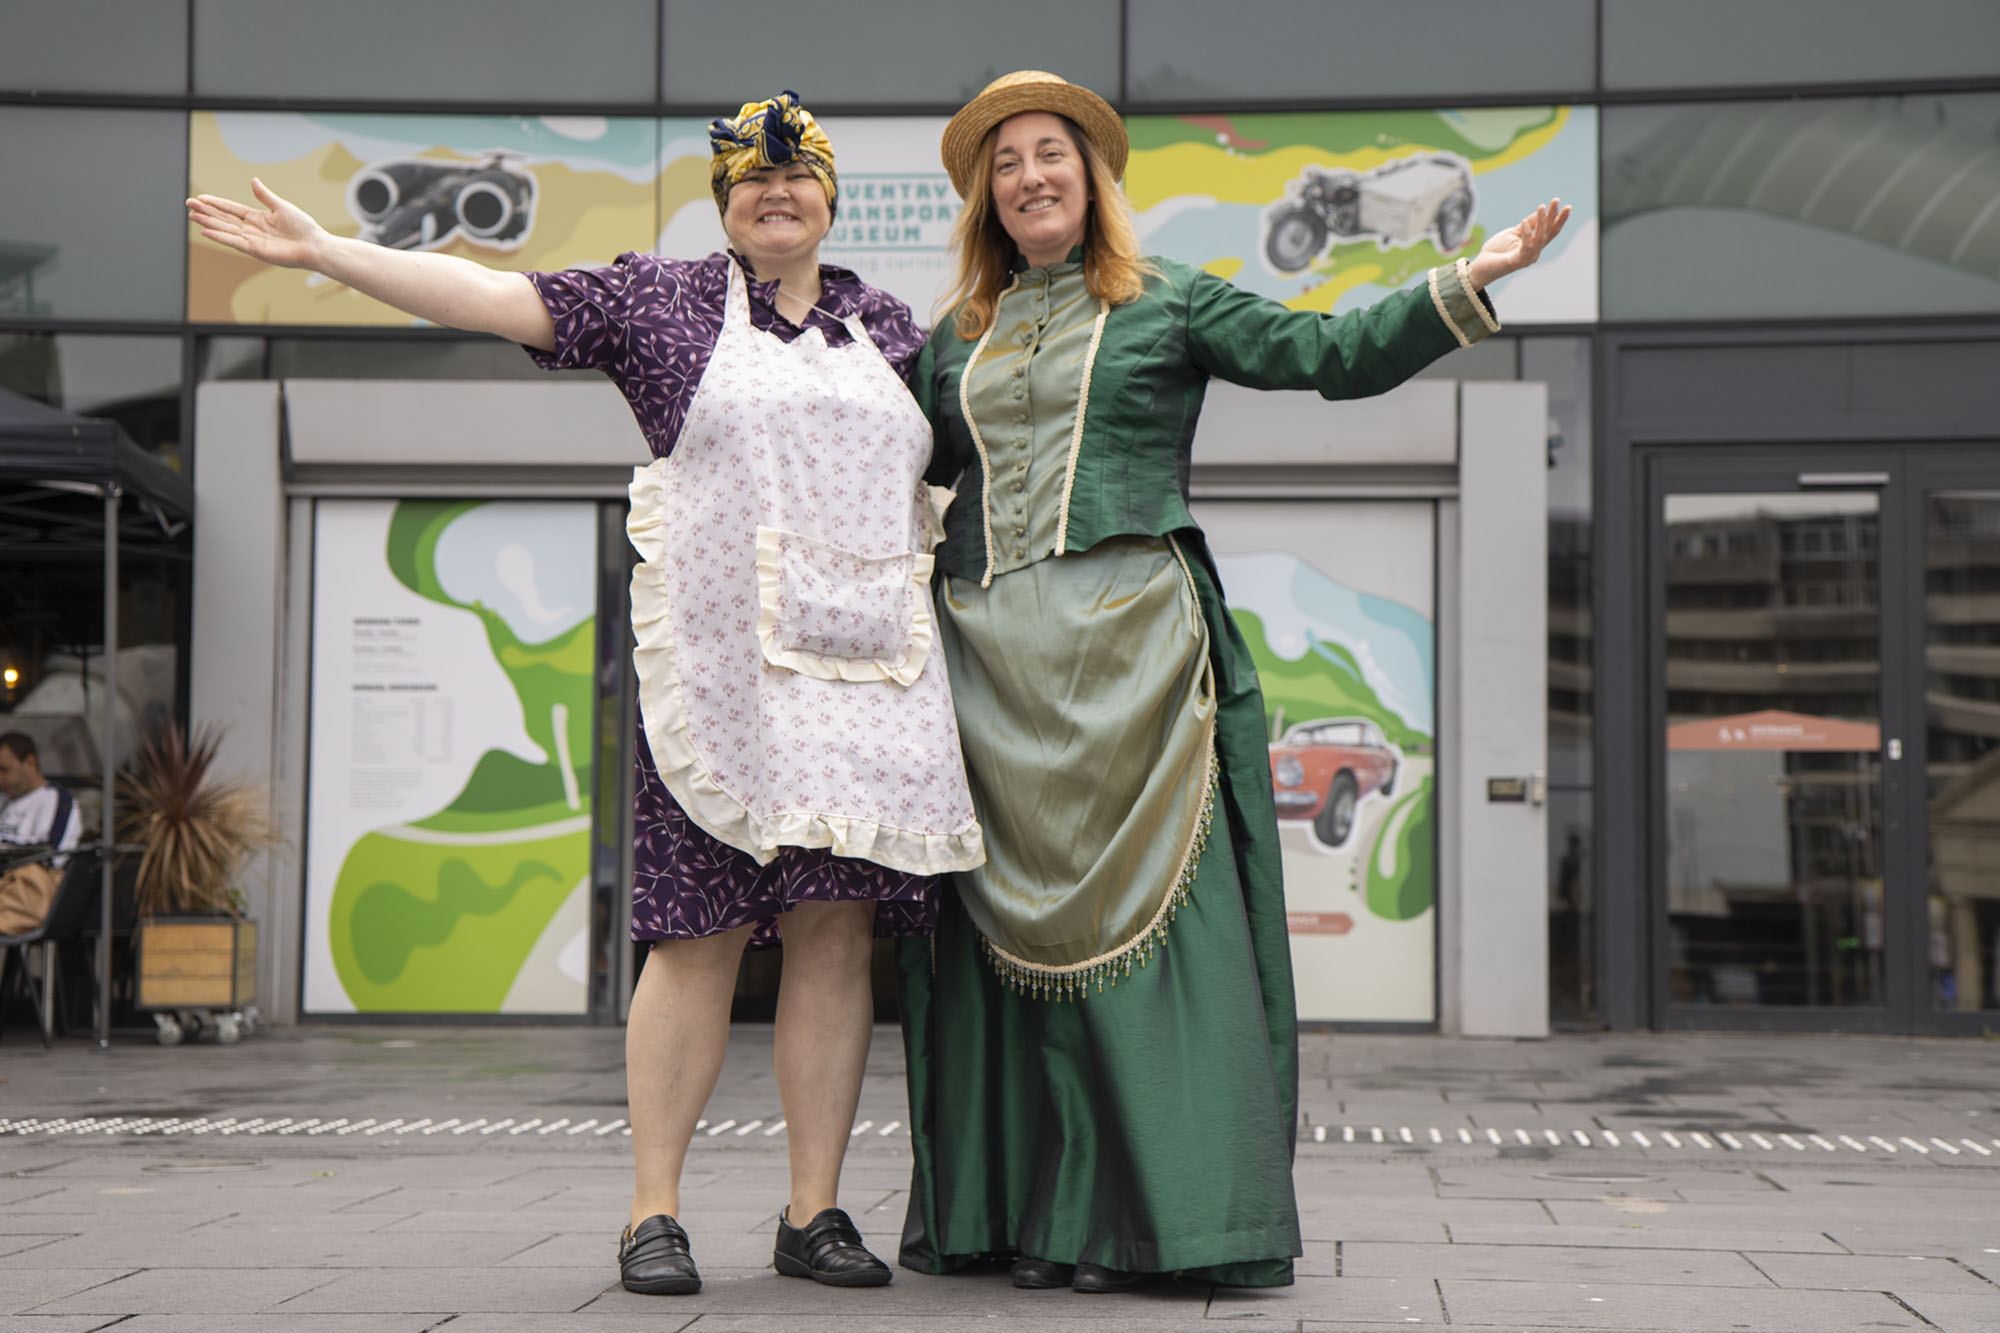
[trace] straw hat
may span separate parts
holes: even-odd
[[[1030,70],[1013,72],[993,81],[953,116],[941,137],[941,157],[959,196],[966,197],[976,171],[984,165],[976,161],[985,133],[1006,119],[1022,112],[1043,111],[1064,116],[1077,124],[1105,156],[1115,179],[1121,179],[1126,165],[1129,145],[1122,119],[1101,97],[1052,73]]]

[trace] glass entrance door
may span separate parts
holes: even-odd
[[[1660,609],[1662,701],[1665,999],[1671,1008],[1881,1009],[1885,1002],[1881,493],[1871,485],[1799,486],[1794,476],[1718,491],[1713,471],[1681,480],[1669,469],[1660,499]]]
[[[1978,1031],[2000,1019],[2000,454],[1912,445],[1854,450],[1660,449],[1649,458],[1649,714],[1654,1015],[1667,1026],[1806,1028],[1926,1032]]]
[[[1922,921],[1926,954],[1924,1007],[1937,1017],[1937,1028],[1990,1024],[2000,1012],[2000,490],[1940,485],[1921,487],[1922,615],[1924,766],[1927,890]]]

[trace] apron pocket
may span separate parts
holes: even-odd
[[[795,533],[760,525],[756,532],[759,602],[758,636],[763,656],[774,665],[817,678],[855,681],[888,680],[906,686],[916,681],[929,651],[932,635],[927,587],[934,561],[930,553],[905,553],[884,557],[863,556]]]

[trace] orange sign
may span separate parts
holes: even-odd
[[[1353,920],[1348,914],[1336,912],[1287,912],[1288,933],[1293,934],[1345,935],[1353,929]]]
[[[1881,743],[1879,725],[1821,718],[1775,710],[1768,710],[1735,716],[1691,721],[1670,726],[1667,731],[1669,750],[1743,751],[1827,751],[1846,752],[1879,750]]]

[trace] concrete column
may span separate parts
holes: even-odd
[[[1446,757],[1453,767],[1457,826],[1457,888],[1446,972],[1456,974],[1455,1013],[1446,1014],[1446,1029],[1471,1035],[1544,1036],[1548,1030],[1547,820],[1541,791],[1546,771],[1546,417],[1546,387],[1527,383],[1465,383],[1460,388],[1461,427],[1455,692],[1457,745]],[[1526,784],[1525,801],[1491,800],[1490,779],[1520,779]]]
[[[211,382],[197,389],[198,440],[194,471],[196,499],[190,698],[192,722],[227,728],[216,762],[221,775],[240,777],[272,795],[274,812],[290,846],[247,867],[243,884],[251,916],[259,922],[258,1002],[267,1021],[291,1022],[297,948],[298,855],[302,829],[298,814],[277,804],[279,760],[276,726],[286,574],[285,519],[281,472],[281,386],[271,382]]]

